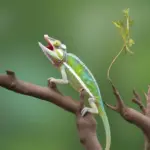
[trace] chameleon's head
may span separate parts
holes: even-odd
[[[47,57],[52,63],[53,64],[57,66],[59,64],[63,61],[64,61],[66,50],[66,45],[62,44],[61,41],[55,39],[48,36],[49,35],[44,35],[44,39],[47,41],[48,45],[46,46],[45,46],[39,42],[39,45],[44,53]]]

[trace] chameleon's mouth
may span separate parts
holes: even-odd
[[[54,49],[54,47],[51,40],[50,39],[48,35],[44,35],[44,39],[47,41],[48,45],[46,46],[49,50],[53,51]]]
[[[55,60],[59,59],[57,53],[56,53],[54,48],[50,41],[46,38],[47,42],[49,43],[49,47],[44,46],[43,44],[39,42],[39,45],[42,50],[48,59],[52,62],[54,61],[51,59],[57,59]]]
[[[40,42],[38,42],[41,49],[49,60],[53,63],[51,64],[56,64],[54,63],[61,60],[60,56],[59,58],[58,50],[54,45],[54,44],[56,40],[56,39],[53,38],[48,36],[49,35],[44,35],[44,38],[48,44],[47,46],[44,45]],[[61,51],[61,53],[63,53],[63,50],[66,51],[66,45],[62,44],[61,44],[59,48],[59,51]],[[60,54],[62,55],[64,54],[62,54]]]

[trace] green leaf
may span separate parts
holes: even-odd
[[[129,17],[129,8],[128,8],[124,10],[123,11],[125,17]]]
[[[123,10],[124,18],[121,20],[117,21],[113,21],[113,23],[118,29],[119,27],[121,37],[122,37],[124,44],[125,48],[126,47],[125,49],[127,52],[134,53],[128,48],[133,47],[131,46],[136,43],[134,41],[130,36],[130,32],[131,28],[130,27],[132,26],[133,22],[134,21],[130,18],[129,13],[129,8]]]
[[[121,25],[119,21],[116,22],[116,21],[111,22],[118,28],[121,28]]]
[[[128,42],[130,48],[133,44],[135,44],[134,40],[130,38]]]

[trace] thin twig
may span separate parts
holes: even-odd
[[[144,115],[146,114],[146,109],[142,102],[140,95],[134,90],[133,89],[133,93],[135,97],[132,99],[132,103],[133,102],[139,106],[141,110]]]
[[[109,66],[107,73],[107,77],[110,82],[112,82],[111,78],[110,77],[110,70],[112,66],[115,62],[124,49],[125,47],[125,46],[124,44],[122,48],[119,52],[114,58]]]

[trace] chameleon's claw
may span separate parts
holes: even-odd
[[[82,117],[85,116],[86,113],[89,112],[90,108],[86,107],[84,107],[81,112],[81,115]]]
[[[51,77],[47,79],[48,81],[48,86],[52,88],[56,87],[56,85],[54,81],[54,79],[55,78]]]
[[[47,79],[49,83],[53,83],[52,82],[54,83],[54,79],[55,78],[51,77]]]

